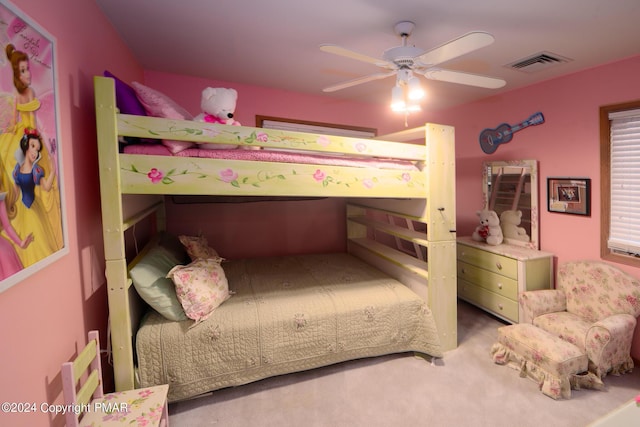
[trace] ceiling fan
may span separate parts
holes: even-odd
[[[438,68],[437,65],[494,43],[495,38],[490,34],[485,32],[470,32],[430,50],[426,51],[416,47],[407,45],[407,40],[416,25],[410,21],[401,21],[394,26],[395,33],[402,38],[402,45],[388,49],[383,53],[382,58],[376,58],[332,44],[323,44],[319,47],[322,51],[373,64],[386,70],[366,76],[353,79],[324,88],[323,92],[332,92],[364,83],[396,75],[398,80],[396,86],[403,85],[411,86],[416,84],[417,78],[413,77],[413,73],[420,74],[432,80],[454,83],[491,89],[501,88],[507,83],[502,79],[469,73]]]

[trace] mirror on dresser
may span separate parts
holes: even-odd
[[[483,199],[485,208],[496,211],[499,217],[506,210],[522,211],[521,223],[516,227],[521,227],[517,236],[504,238],[505,243],[524,246],[534,249],[539,249],[538,210],[538,181],[537,160],[511,160],[509,161],[492,161],[483,163]]]

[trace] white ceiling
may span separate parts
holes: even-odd
[[[471,31],[487,31],[497,39],[492,45],[444,63],[439,67],[503,78],[507,86],[497,90],[485,89],[421,79],[429,94],[422,109],[433,111],[469,102],[559,76],[640,54],[640,0],[317,0],[95,0],[145,69],[174,73],[366,102],[388,103],[395,80],[391,77],[330,93],[323,93],[322,88],[383,70],[374,65],[319,51],[319,44],[332,43],[374,57],[381,57],[384,50],[402,44],[392,27],[399,21],[411,20],[417,25],[408,42],[426,51]],[[549,52],[572,60],[531,74],[515,70],[505,66],[540,52]]]

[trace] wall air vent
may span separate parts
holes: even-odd
[[[532,73],[544,70],[571,61],[571,59],[549,52],[541,52],[517,61],[505,66],[520,71],[528,73]]]

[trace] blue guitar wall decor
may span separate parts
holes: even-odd
[[[527,127],[544,123],[544,117],[541,112],[537,112],[522,122],[512,126],[506,123],[501,124],[494,129],[489,128],[485,129],[480,133],[479,140],[480,145],[484,153],[491,154],[495,152],[500,144],[509,143],[512,139],[514,133]]]

